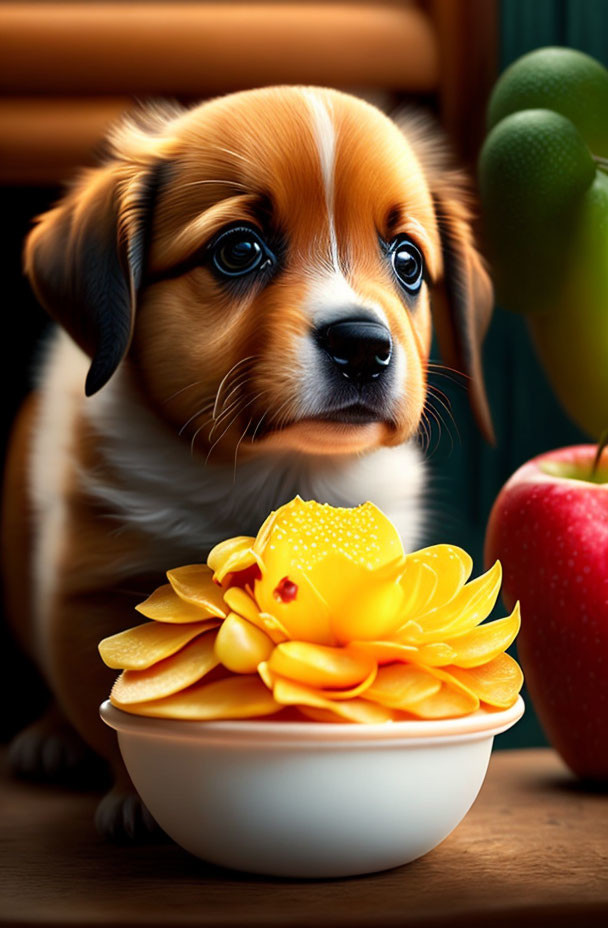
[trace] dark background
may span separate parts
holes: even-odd
[[[523,320],[496,308],[484,349],[484,368],[498,440],[496,449],[485,445],[472,421],[462,383],[452,377],[434,376],[434,384],[446,394],[451,414],[434,401],[433,405],[443,422],[441,433],[435,427],[428,452],[431,474],[431,500],[434,517],[429,529],[427,543],[450,540],[473,554],[477,573],[483,569],[482,556],[483,536],[490,507],[502,484],[517,467],[540,451],[589,440],[568,421],[558,407],[530,346]],[[1,189],[2,215],[2,269],[4,381],[1,423],[3,450],[18,406],[30,387],[37,347],[48,324],[21,273],[21,245],[34,216],[49,207],[60,195],[60,187],[12,187]],[[566,45],[589,52],[608,66],[608,4],[603,0],[504,0],[499,5],[499,69],[527,51],[543,45]],[[13,644],[4,626],[0,631],[0,653],[2,657],[2,705],[7,707],[0,722],[0,740],[7,740],[34,715],[47,696],[37,674]],[[546,743],[528,699],[528,711],[521,722],[498,740],[497,748],[537,745]],[[433,107],[433,100],[422,101]]]

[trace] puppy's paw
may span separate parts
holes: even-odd
[[[122,787],[115,787],[107,793],[98,805],[95,815],[95,823],[98,833],[104,837],[116,843],[147,843],[152,841],[167,840],[167,836],[158,825],[140,798],[135,792],[126,790]]]
[[[13,774],[24,779],[57,783],[77,787],[97,786],[107,781],[108,773],[103,763],[67,722],[61,720],[55,711],[51,710],[39,720],[30,725],[15,736],[9,746],[8,757],[9,766]]]

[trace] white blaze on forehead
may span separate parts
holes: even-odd
[[[336,134],[331,112],[331,104],[313,91],[304,91],[311,112],[313,124],[313,133],[316,141],[325,195],[328,217],[331,261],[335,269],[339,270],[338,249],[334,215],[334,185]]]
[[[338,321],[342,318],[351,318],[364,309],[378,317],[378,321],[383,323],[388,327],[389,323],[385,313],[378,303],[362,297],[357,293],[340,272],[327,273],[323,271],[317,276],[311,275],[307,288],[304,306],[314,328]]]

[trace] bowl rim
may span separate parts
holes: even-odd
[[[217,742],[257,746],[263,743],[280,747],[288,744],[303,747],[314,745],[330,747],[357,747],[399,743],[409,746],[488,738],[505,731],[517,722],[524,713],[525,703],[519,695],[517,701],[508,709],[492,711],[481,709],[469,715],[455,718],[432,720],[412,720],[374,724],[333,723],[329,722],[293,722],[245,720],[200,721],[156,718],[131,714],[112,705],[109,698],[102,703],[99,710],[103,722],[120,733],[166,740],[197,740],[202,743]]]

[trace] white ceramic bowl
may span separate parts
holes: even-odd
[[[116,730],[125,764],[140,796],[161,827],[182,847],[209,862],[232,868],[271,875],[304,878],[340,877],[383,870],[410,862],[434,848],[459,824],[479,793],[487,769],[494,736],[512,726],[524,712],[521,697],[511,709],[489,713],[481,711],[463,718],[433,721],[408,721],[376,725],[262,721],[189,722],[131,716],[104,701],[100,710],[103,721]]]

